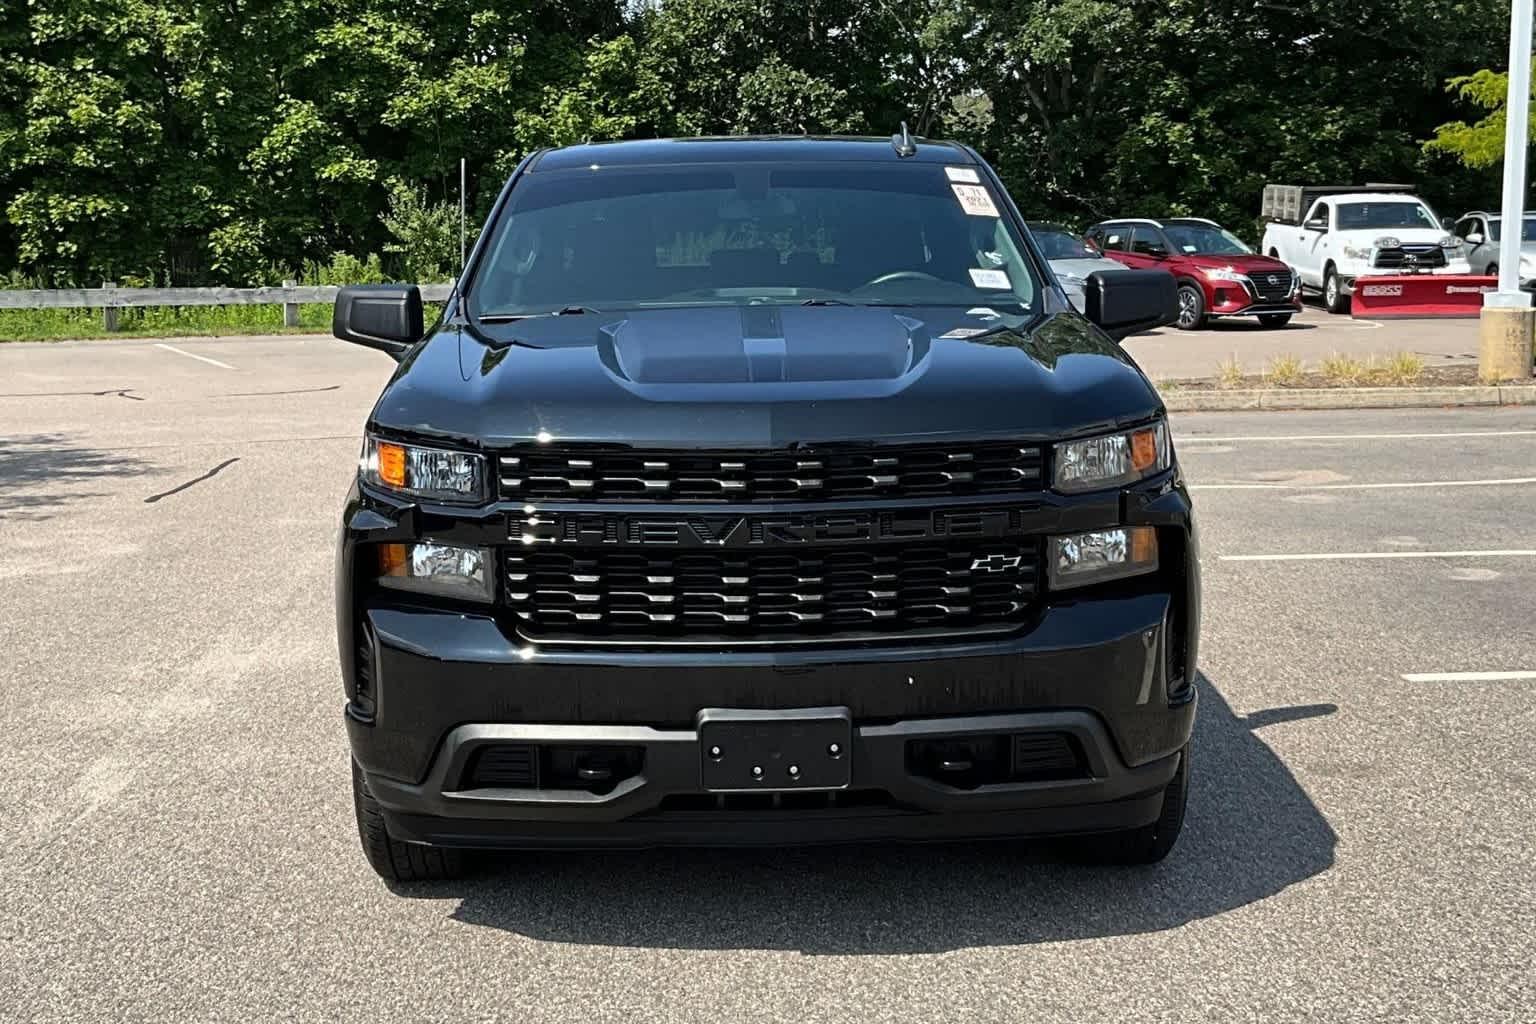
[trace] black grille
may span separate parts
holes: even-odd
[[[1021,622],[1037,589],[1037,546],[1032,542],[994,541],[974,543],[820,549],[791,552],[694,552],[665,555],[617,550],[572,553],[515,548],[505,553],[506,600],[530,631],[576,632],[585,635],[636,635],[647,640],[681,636],[828,635],[907,631],[929,627],[946,632]]]
[[[1084,761],[1076,740],[1069,734],[1057,732],[1016,733],[1012,738],[1012,778],[1021,781],[1040,781],[1080,777],[1085,773]]]
[[[1272,271],[1262,271],[1249,274],[1258,300],[1265,302],[1282,302],[1290,299],[1292,291],[1292,275],[1288,268]]]
[[[482,748],[474,753],[464,779],[463,787],[468,789],[481,788],[538,788],[538,750],[533,744],[497,744]]]
[[[498,460],[500,494],[509,499],[562,499],[592,501],[813,501],[866,498],[944,496],[1031,491],[1041,487],[1041,448],[1012,442],[885,448],[804,448],[791,451],[682,451],[538,446],[502,454]]]
[[[1416,244],[1377,250],[1372,266],[1384,269],[1397,269],[1407,271],[1435,269],[1446,266],[1444,250],[1437,244]]]

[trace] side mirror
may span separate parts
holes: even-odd
[[[1484,236],[1479,232],[1472,232],[1465,236],[1464,241],[1473,246],[1479,245],[1484,242]]]
[[[422,300],[417,285],[355,285],[341,287],[335,302],[332,327],[333,333],[339,339],[386,352],[398,361],[423,335],[425,330]]]
[[[1325,218],[1315,218],[1305,222],[1304,227],[1307,230],[1325,233],[1328,231],[1328,220]]]
[[[1441,217],[1441,227],[1448,232],[1454,233],[1455,219],[1450,217]]]
[[[1086,317],[1114,339],[1119,340],[1137,333],[1176,322],[1178,314],[1178,292],[1176,278],[1164,270],[1122,270],[1118,271],[1098,271],[1089,275],[1085,283],[1084,310]]]

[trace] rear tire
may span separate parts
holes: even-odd
[[[1330,265],[1325,272],[1323,292],[1324,302],[1327,309],[1331,314],[1343,314],[1348,312],[1350,308],[1350,297],[1344,293],[1338,275]]]
[[[1085,850],[1088,858],[1096,863],[1116,865],[1151,865],[1163,860],[1173,848],[1182,829],[1187,803],[1190,770],[1189,765],[1190,748],[1188,744],[1179,754],[1179,764],[1174,776],[1163,792],[1163,805],[1157,820],[1148,825],[1091,838]]]
[[[390,836],[378,804],[368,788],[366,779],[357,763],[353,761],[351,766],[355,813],[364,853],[369,864],[381,878],[390,882],[405,883],[448,880],[460,877],[464,871],[463,851],[399,841]]]
[[[1484,272],[1486,276],[1490,276],[1497,277],[1499,272],[1498,264],[1495,262],[1489,264]]]
[[[1204,326],[1206,320],[1204,296],[1200,288],[1192,284],[1181,284],[1178,289],[1179,309],[1176,325],[1180,330],[1197,330]]]
[[[1282,327],[1289,323],[1292,318],[1292,314],[1288,313],[1273,313],[1271,314],[1261,314],[1257,317],[1259,322],[1263,327],[1275,328]]]

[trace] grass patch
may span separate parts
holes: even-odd
[[[1265,374],[1269,382],[1278,387],[1293,387],[1301,382],[1304,367],[1302,360],[1293,354],[1282,354],[1272,358],[1266,365]]]
[[[119,331],[105,332],[101,309],[0,309],[0,342],[131,337],[168,337],[330,332],[333,307],[328,303],[305,303],[299,305],[299,327],[284,328],[282,304],[220,306],[119,308]],[[441,312],[441,303],[426,303],[426,323],[431,324]]]
[[[1425,368],[1423,359],[1415,353],[1407,352],[1397,352],[1386,357],[1375,369],[1375,374],[1383,383],[1402,386],[1414,385],[1422,376]]]
[[[1220,387],[1229,389],[1238,388],[1243,384],[1245,375],[1241,365],[1234,355],[1218,365],[1217,372],[1217,382]]]
[[[1368,373],[1368,364],[1353,357],[1335,352],[1321,360],[1319,370],[1330,386],[1354,386]]]

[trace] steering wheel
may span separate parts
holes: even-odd
[[[900,280],[923,280],[941,283],[942,279],[934,275],[923,272],[907,270],[901,270],[883,274],[859,286],[856,290],[861,290]]]

